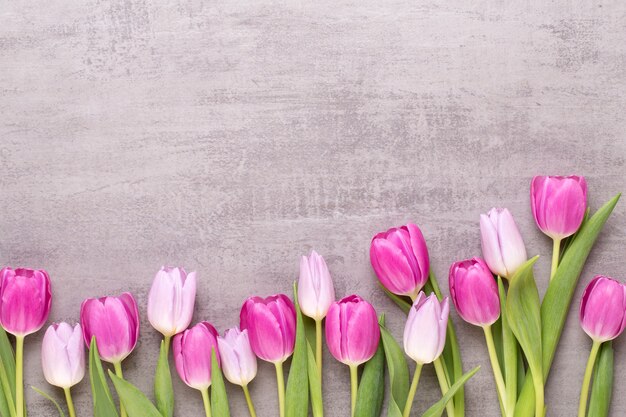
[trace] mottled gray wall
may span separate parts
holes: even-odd
[[[386,313],[394,335],[400,336],[404,319],[378,288],[368,260],[369,239],[377,231],[412,220],[421,226],[430,246],[433,267],[443,283],[450,262],[479,253],[478,215],[495,205],[510,207],[520,224],[530,254],[542,254],[536,268],[540,289],[546,288],[551,242],[534,227],[527,196],[531,176],[542,173],[581,173],[588,177],[592,209],[626,188],[626,4],[622,1],[384,1],[266,1],[138,0],[26,1],[0,3],[0,263],[46,268],[53,278],[54,297],[51,320],[76,320],[83,298],[131,290],[137,297],[142,311],[142,337],[135,353],[125,363],[127,378],[149,392],[160,336],[148,326],[145,314],[147,292],[154,273],[164,262],[198,270],[200,279],[195,320],[209,319],[221,330],[236,323],[241,301],[251,293],[289,292],[298,270],[298,257],[314,247],[327,258],[340,296],[357,291]],[[571,312],[547,391],[549,416],[574,416],[589,343]],[[468,416],[497,416],[498,408],[482,332],[454,317],[459,329],[465,367],[484,366],[467,387]],[[626,280],[626,210],[621,202],[587,263],[582,282],[601,272]],[[329,416],[348,415],[348,370],[326,355],[325,397]],[[251,389],[261,417],[277,415],[273,370],[264,363]],[[612,415],[626,415],[626,348],[622,339],[616,343],[616,392]],[[28,338],[26,383],[50,390],[43,380],[39,364],[40,334]],[[180,417],[201,414],[201,397],[174,378]],[[416,414],[439,397],[433,371],[426,369],[418,394]],[[74,390],[80,416],[90,415],[89,384],[86,380]],[[31,416],[55,413],[47,401],[28,391]],[[242,394],[230,387],[234,416],[246,416]]]

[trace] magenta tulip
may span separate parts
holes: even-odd
[[[614,339],[622,333],[626,325],[626,286],[623,284],[609,277],[598,275],[590,282],[585,291],[581,300],[580,309],[580,322],[583,329],[594,341],[603,342]]]
[[[492,272],[495,274],[505,278],[511,278],[518,268],[528,260],[524,243],[516,224],[510,212],[506,209],[493,208],[486,214],[481,214],[480,219],[480,223],[482,251],[486,262]]]
[[[404,331],[404,349],[407,355],[420,365],[432,362],[438,358],[441,354],[445,345],[447,325],[449,312],[449,302],[447,297],[440,302],[434,293],[427,297],[421,291],[413,304],[408,316]]]
[[[46,271],[21,268],[13,269],[6,267],[0,271],[0,297],[1,301],[0,312],[0,323],[6,331],[20,338],[33,333],[41,329],[48,317],[51,305],[51,297],[50,280]]]
[[[131,293],[124,293],[118,297],[110,297],[92,298],[82,302],[80,315],[85,343],[89,346],[94,335],[100,356],[103,360],[117,365],[130,354],[135,347],[139,336],[139,316],[136,302]]]
[[[257,297],[250,297],[244,302],[240,314],[240,330],[248,330],[252,350],[260,358],[271,363],[283,362],[293,353],[295,341],[296,319],[294,303],[283,293],[265,298]]]
[[[300,264],[300,275],[298,283],[298,301],[303,314],[317,321],[322,320],[326,315],[330,306],[335,300],[335,292],[331,276],[323,257],[313,250],[309,257],[302,256]]]
[[[231,383],[242,386],[248,385],[254,378],[257,372],[257,361],[250,344],[247,330],[242,331],[237,327],[225,331],[224,337],[218,337],[218,345],[221,358],[221,364],[224,375]]]
[[[540,230],[553,239],[560,240],[573,234],[578,230],[584,217],[587,205],[587,186],[584,176],[570,176],[566,177],[556,176],[535,176],[531,183],[531,206],[533,215]]]
[[[52,385],[63,388],[69,388],[75,385],[81,381],[85,374],[85,351],[82,330],[78,323],[73,328],[68,323],[63,322],[49,326],[44,336],[42,344],[42,366],[45,379]]]
[[[483,260],[475,257],[469,260],[456,262],[450,267],[449,280],[450,295],[458,313],[464,320],[472,324],[483,327],[492,325],[498,318],[500,314],[500,305],[498,288],[495,280],[490,270]]]
[[[372,240],[370,250],[370,258],[372,266],[381,283],[386,289],[395,294],[408,296],[415,298],[428,279],[429,273],[429,261],[428,250],[423,236],[420,230],[416,225],[410,223],[405,226],[389,229],[388,231],[377,234]]]
[[[380,331],[375,310],[371,304],[356,295],[352,295],[332,304],[327,315],[325,328],[326,338],[330,352],[337,360],[347,365],[356,366],[368,361],[375,353],[379,343]]]
[[[183,268],[169,267],[162,267],[156,275],[153,282],[149,295],[148,302],[148,319],[153,327],[167,338],[179,333],[188,327],[192,319],[195,301],[196,289],[196,274],[194,271],[187,274]]]
[[[214,327],[208,322],[200,322],[194,326],[175,336],[173,340],[173,354],[177,371],[181,379],[190,387],[201,391],[206,390],[211,384],[211,357],[212,351],[215,351],[218,361],[220,360],[217,341],[218,333]]]

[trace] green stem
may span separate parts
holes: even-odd
[[[209,390],[210,389],[206,388],[202,390],[201,391],[205,413],[206,417],[212,417],[211,407],[210,403]]]
[[[166,356],[167,358],[169,355],[169,351],[171,343],[171,336],[165,336],[164,339],[164,344]]]
[[[552,280],[556,272],[558,266],[560,253],[560,247],[561,239],[553,239],[553,249],[552,258],[551,271],[550,280]]]
[[[355,413],[357,397],[358,387],[358,365],[350,365],[351,389],[351,416],[354,417]]]
[[[275,364],[277,381],[277,385],[279,406],[279,417],[285,417],[285,390],[284,381],[283,366],[283,362],[276,362]]]
[[[417,387],[419,382],[420,377],[423,365],[418,363],[417,362],[415,371],[409,391],[408,395],[403,414],[403,417],[409,417]]]
[[[16,336],[16,404],[16,415],[19,417],[24,417],[24,398],[23,375],[23,360],[24,340],[24,336]]]
[[[596,341],[594,341],[587,363],[582,386],[580,397],[578,415],[580,417],[585,417],[589,390],[589,386],[597,356],[601,343]]]
[[[115,375],[122,379],[123,379],[123,374],[121,364],[121,362],[115,362],[114,365]],[[120,399],[120,417],[127,417],[126,411]]]
[[[544,394],[544,384],[543,375],[539,372],[537,376],[531,369],[532,379],[533,377],[533,383],[535,391],[535,400],[536,398],[535,407],[535,417],[544,417],[545,413]]]
[[[322,379],[322,341],[323,343],[322,336],[322,319],[315,319],[316,329],[316,361],[317,369],[320,383],[321,385]]]
[[[256,413],[249,391],[247,385],[243,385],[242,387],[244,394],[248,407],[250,415],[250,417],[256,417]]]
[[[448,383],[446,377],[445,371],[441,361],[441,356],[433,362],[438,380],[442,394],[445,395],[450,388]],[[446,404],[446,408],[448,417],[455,417],[455,407],[452,399]]]
[[[483,327],[487,345],[497,390],[500,401],[503,406],[505,416],[509,416],[511,412],[508,408],[506,389],[494,342],[491,327],[490,325]]]
[[[64,388],[65,395],[68,408],[70,417],[76,417],[75,409],[74,406],[71,394],[70,388],[68,387],[69,388]]]

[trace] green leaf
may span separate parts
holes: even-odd
[[[33,386],[31,386],[31,390],[32,389],[43,397],[47,399],[53,403],[57,409],[59,413],[60,417],[65,417],[65,414],[60,406],[57,401],[48,394],[37,388]]]
[[[613,388],[614,368],[614,352],[611,341],[603,343],[598,358],[595,365],[594,376],[592,384],[592,388],[587,417],[608,417]]]
[[[355,410],[355,417],[379,417],[381,414],[384,396],[384,375],[385,359],[383,343],[379,343],[376,353],[365,365],[358,388],[357,399]],[[379,324],[384,327],[384,314],[379,317]]]
[[[312,413],[314,417],[323,417],[323,410],[322,391],[321,382],[319,378],[315,356],[313,349],[309,343],[307,343],[307,363],[311,403]]]
[[[213,348],[211,352],[211,411],[213,416],[230,417],[229,403],[228,402],[226,389],[221,369],[220,369],[215,349]]]
[[[406,403],[409,389],[409,371],[403,350],[386,328],[380,325],[381,337],[389,375],[390,387],[390,393],[387,417],[402,417],[402,412]]]
[[[618,194],[600,208],[588,221],[584,222],[578,232],[576,237],[567,248],[554,276],[549,285],[541,306],[542,347],[544,380],[547,380],[550,369],[578,280],[588,256],[599,234],[622,194]],[[527,373],[525,381],[516,406],[515,417],[532,417],[534,413],[534,392],[531,374]]]
[[[406,314],[410,311],[412,304],[407,297],[399,296],[391,292],[385,287],[379,283],[380,286],[388,297]]]
[[[506,388],[506,396],[511,408],[507,407],[507,409],[514,409],[516,398],[517,400],[518,366],[518,343],[512,332],[508,321],[508,317],[506,309],[506,296],[507,296],[502,278],[498,276],[498,284],[501,307],[501,316],[500,320],[501,324],[502,346],[502,350],[501,367],[504,371],[505,384]]]
[[[160,352],[155,375],[154,392],[156,404],[159,411],[163,417],[173,417],[174,407],[174,395],[168,355],[170,339],[162,340],[160,348]]]
[[[0,384],[3,388],[0,392],[0,415],[4,417],[14,416],[16,415],[15,406],[15,357],[13,349],[6,332],[1,326],[0,329]]]
[[[89,356],[89,372],[92,391],[93,406],[94,412],[94,417],[118,417],[118,413],[114,403],[105,377],[94,336],[91,341]]]
[[[307,417],[309,405],[308,364],[307,343],[303,318],[298,302],[297,289],[296,283],[294,283],[294,295],[297,321],[296,328],[296,337],[294,351],[290,366],[288,379],[286,388],[285,405],[286,417]]]
[[[129,417],[162,417],[158,410],[152,403],[139,389],[129,382],[119,377],[110,370],[108,372],[120,399]]]
[[[427,410],[421,417],[440,417],[445,409],[446,405],[452,398],[458,390],[462,388],[467,381],[480,369],[480,365],[463,375],[455,382],[441,399]]]

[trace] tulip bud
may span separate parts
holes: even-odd
[[[218,333],[214,327],[208,322],[201,322],[177,335],[173,339],[173,354],[177,371],[181,379],[190,387],[201,391],[207,389],[211,384],[211,358],[212,352],[214,349],[219,363],[220,358],[219,354],[217,341]]]
[[[187,274],[183,268],[167,267],[162,267],[156,275],[153,282],[149,295],[148,304],[148,318],[152,326],[166,337],[170,337],[186,329],[190,324],[193,314],[196,291],[196,273],[194,272]]]
[[[526,263],[527,257],[524,243],[516,224],[510,212],[506,208],[502,209],[492,208],[487,215],[481,213],[480,220],[480,224],[482,249],[485,260],[491,271],[495,274],[505,278],[510,278],[522,264]]]
[[[449,312],[449,302],[447,297],[440,302],[434,293],[427,297],[421,291],[412,306],[404,330],[404,349],[407,355],[420,365],[432,362],[438,358],[443,351],[445,345],[447,324]]]
[[[257,297],[250,297],[244,302],[240,314],[240,330],[248,330],[250,342],[253,352],[260,358],[271,363],[281,363],[293,353],[295,343],[296,321],[295,307],[292,301],[283,293],[265,298]]]
[[[85,350],[83,344],[83,335],[81,327],[78,323],[73,328],[68,324],[64,322],[49,326],[44,336],[42,344],[42,366],[45,379],[52,385],[63,388],[69,388],[75,385],[81,381],[85,374]]]
[[[491,272],[483,260],[475,257],[469,260],[456,262],[451,266],[449,276],[449,282],[450,294],[457,311],[464,320],[472,324],[479,326],[488,326],[494,323],[498,318],[500,314],[500,305],[498,288],[495,280]]]
[[[298,285],[298,301],[303,314],[316,320],[322,320],[326,315],[331,304],[335,299],[335,293],[331,276],[323,257],[312,250],[310,257],[302,256],[300,264],[300,275]]]
[[[415,297],[428,279],[429,273],[429,261],[428,250],[423,236],[420,230],[416,225],[410,223],[405,226],[390,229],[386,232],[379,233],[372,239],[370,250],[370,258],[372,266],[381,283],[386,289],[395,294]]]
[[[593,340],[600,343],[614,339],[620,335],[626,326],[626,286],[623,284],[609,277],[598,275],[590,282],[585,291],[581,300],[580,311],[580,322],[583,329]]]
[[[51,297],[50,280],[46,271],[20,268],[14,270],[6,266],[0,272],[0,323],[6,331],[16,336],[22,337],[40,330],[48,317],[51,305]]]
[[[105,297],[88,299],[82,302],[80,316],[85,342],[89,348],[93,336],[95,336],[99,353],[102,360],[112,363],[119,363],[129,355],[135,347],[139,336],[139,316],[135,298],[129,293],[124,293],[117,297]]]
[[[257,372],[257,361],[250,344],[247,330],[239,331],[241,330],[237,327],[225,331],[224,337],[217,337],[218,345],[221,358],[221,365],[224,375],[231,383],[242,386],[245,386],[253,380]]]
[[[531,183],[531,206],[534,218],[540,230],[545,234],[556,240],[560,240],[573,234],[578,230],[584,217],[587,205],[587,185],[584,177],[578,176],[561,177],[557,176],[535,176]]]
[[[350,366],[357,366],[371,359],[375,353],[380,339],[380,331],[375,310],[371,304],[356,295],[352,295],[333,303],[330,308],[326,320],[325,334],[330,353],[339,361]]]

